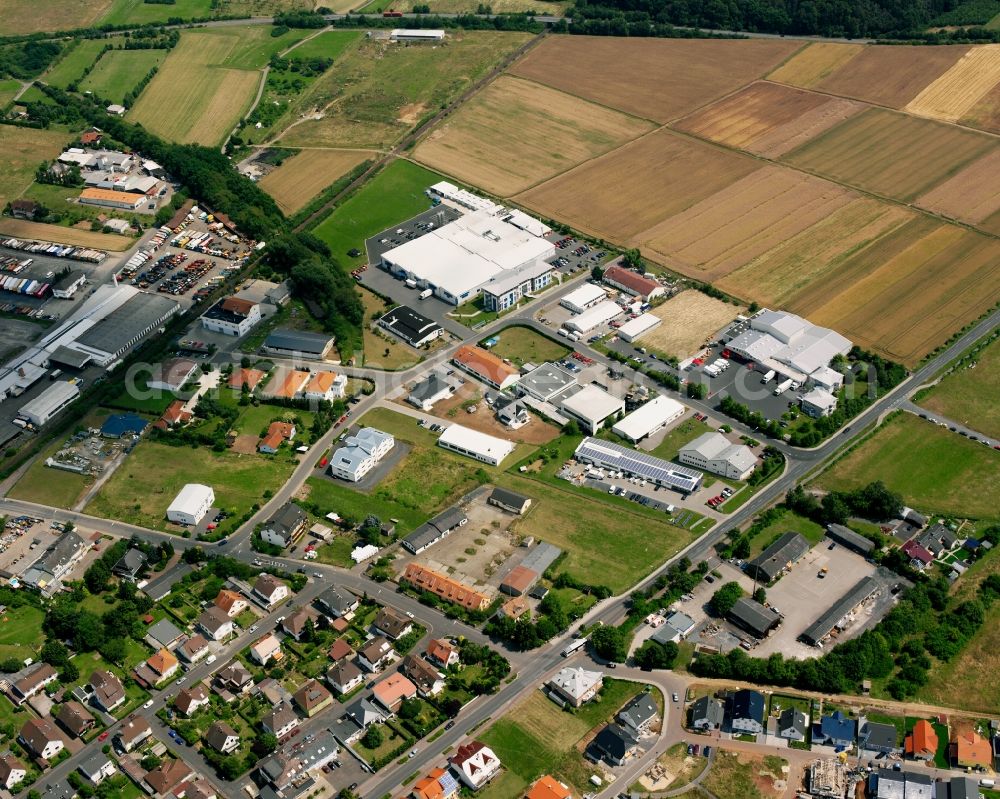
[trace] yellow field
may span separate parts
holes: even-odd
[[[689,289],[680,293],[653,309],[652,313],[663,321],[660,325],[642,337],[642,344],[681,359],[689,357],[699,350],[711,337],[741,313],[744,309],[711,297],[699,291]]]
[[[16,127],[5,125],[0,127],[0,207],[21,195],[33,182],[36,169],[42,160],[51,160],[59,154],[69,138],[69,134],[52,131]]]
[[[124,251],[134,244],[135,240],[128,237],[48,224],[40,223],[17,219],[2,217],[0,221],[0,234],[24,238],[35,239],[60,244],[73,245],[113,251]]]
[[[231,56],[241,43],[241,33],[235,30],[222,33],[216,29],[209,32],[189,31],[184,33],[179,44],[170,54],[128,115],[130,120],[141,124],[153,132],[171,141],[209,145],[219,144],[236,124],[255,96],[260,79],[259,71],[221,68],[217,66]]]
[[[767,76],[771,80],[802,88],[812,88],[856,56],[862,49],[862,45],[831,43],[813,43],[805,47]]]
[[[303,150],[290,158],[260,181],[259,185],[275,199],[282,211],[288,214],[294,213],[307,204],[310,200],[360,163],[373,155],[372,151],[358,150]]]
[[[97,20],[110,6],[112,0],[45,0],[41,3],[34,0],[0,0],[0,32],[1,36],[74,29],[86,27]]]
[[[964,117],[995,86],[1000,82],[1000,43],[974,47],[943,75],[929,85],[904,108],[911,113],[954,122]]]
[[[653,129],[652,123],[617,112],[533,82],[511,77],[501,77],[472,99],[416,149],[415,158],[431,167],[501,196],[509,196],[606,152]]]
[[[1000,235],[1000,229],[992,218],[1000,209],[1000,148],[975,161],[954,176],[918,199],[916,204],[928,210],[980,227],[989,232]]]

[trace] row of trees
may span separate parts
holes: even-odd
[[[852,517],[858,517],[881,523],[899,517],[904,505],[901,495],[890,490],[880,481],[874,481],[860,488],[848,491],[830,491],[820,499],[808,492],[799,484],[786,494],[786,504],[789,509],[818,523],[825,526],[832,523],[844,524]]]

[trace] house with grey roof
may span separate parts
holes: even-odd
[[[317,598],[316,602],[324,613],[332,618],[343,618],[350,619],[359,605],[358,597],[345,588],[337,586],[332,586],[321,593]]]
[[[658,717],[658,709],[649,692],[643,691],[623,706],[616,715],[616,719],[621,726],[629,730],[637,737],[648,734],[651,728]]]
[[[131,582],[135,582],[139,579],[147,561],[145,553],[134,547],[129,549],[121,559],[116,563],[112,569],[112,573],[120,578]]]
[[[902,753],[902,747],[898,741],[898,733],[896,727],[892,725],[878,722],[871,722],[866,719],[861,721],[858,737],[858,743],[859,749],[892,754]]]
[[[345,439],[337,450],[331,455],[327,470],[330,475],[352,482],[358,482],[383,459],[395,445],[395,438],[390,434],[370,427],[366,427]]]
[[[305,533],[307,521],[306,515],[298,505],[292,502],[287,502],[276,511],[260,529],[260,536],[263,541],[282,548],[287,547],[298,541]]]
[[[591,748],[601,757],[614,766],[619,766],[635,754],[638,748],[638,740],[632,731],[615,722],[605,726],[592,741]]]
[[[407,397],[407,402],[425,412],[430,411],[436,403],[452,396],[454,390],[452,386],[436,372],[432,373],[416,384]]]
[[[690,705],[690,726],[694,729],[706,731],[721,729],[724,719],[724,704],[719,700],[707,695],[701,697]]]
[[[777,729],[779,737],[789,740],[801,742],[805,741],[809,726],[809,719],[804,712],[796,708],[788,707],[779,714],[777,722]]]
[[[150,626],[147,630],[144,640],[155,650],[162,649],[171,649],[184,638],[185,634],[175,625],[165,618]]]
[[[875,543],[870,539],[857,533],[844,525],[836,524],[829,524],[827,527],[827,535],[831,540],[844,546],[866,557],[868,557],[875,548]]]
[[[519,515],[525,513],[531,505],[532,500],[528,497],[507,489],[496,487],[493,490],[487,500],[488,504],[498,507],[506,511]]]
[[[466,524],[468,520],[466,515],[457,507],[450,507],[416,529],[403,539],[402,543],[405,548],[414,554],[419,554],[448,535],[456,529]]]
[[[262,347],[262,352],[282,357],[296,357],[315,360],[321,360],[326,357],[334,342],[334,338],[328,335],[301,330],[281,329],[276,329],[267,336]]]

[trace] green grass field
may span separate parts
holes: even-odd
[[[1000,338],[994,340],[976,355],[966,359],[950,374],[946,376],[919,399],[919,404],[923,407],[966,425],[986,435],[1000,437],[1000,403],[996,402],[1000,394]],[[974,368],[969,368],[970,364],[975,364]]]
[[[570,353],[570,349],[542,335],[530,328],[521,326],[511,326],[494,335],[500,339],[491,351],[499,357],[508,359],[519,366],[527,362],[538,364],[548,361],[559,361]]]
[[[16,608],[11,608],[0,616],[0,660],[10,657],[16,657],[22,660],[30,656],[36,656],[41,644],[39,636],[45,612],[35,607],[26,605]]]
[[[214,489],[217,507],[234,509],[238,518],[255,503],[262,503],[264,490],[275,490],[288,479],[294,467],[291,461],[261,458],[255,455],[242,456],[230,453],[216,453],[207,448],[176,447],[145,440],[131,454],[87,507],[88,513],[157,529],[178,529],[166,522],[165,511],[185,483],[206,483]]]
[[[8,103],[12,101],[17,92],[21,88],[21,83],[16,79],[11,78],[7,79],[0,79],[0,108],[5,107]]]
[[[36,169],[42,160],[51,160],[58,156],[64,146],[70,139],[69,134],[46,130],[39,130],[9,126],[0,126],[0,206],[20,196],[33,182]]]
[[[666,460],[671,460],[676,457],[680,449],[694,439],[711,430],[705,424],[692,418],[688,418],[669,431],[658,445],[650,453]]]
[[[812,544],[816,544],[824,538],[825,532],[822,526],[810,520],[791,512],[786,512],[780,519],[762,530],[751,542],[751,549],[750,558],[756,557],[771,543],[782,534],[788,532],[798,532]]]
[[[857,488],[879,479],[892,490],[899,493],[907,504],[922,511],[960,517],[990,520],[1000,518],[996,498],[1000,493],[1000,453],[908,413],[901,413],[883,425],[878,431],[840,460],[817,479],[816,483],[826,489],[843,490]]]
[[[139,25],[155,22],[163,22],[171,18],[192,19],[212,16],[212,0],[177,0],[172,4],[150,4],[140,0],[114,0],[112,6],[101,19],[101,23],[116,25],[125,24],[134,24]]]
[[[80,40],[65,53],[43,76],[43,81],[48,84],[63,89],[81,77],[87,67],[94,63],[100,53],[110,42],[100,39],[87,39]]]
[[[346,266],[349,262],[346,252],[355,247],[363,252],[365,239],[429,208],[431,204],[425,192],[428,187],[442,179],[440,175],[406,161],[396,159],[316,226],[313,233],[329,245],[334,256]]]
[[[166,50],[115,50],[105,54],[86,78],[80,84],[81,91],[91,91],[112,102],[122,103],[125,97],[153,67],[162,63],[167,54]]]
[[[300,44],[287,53],[287,58],[294,60],[303,60],[313,58],[328,58],[336,60],[341,55],[353,44],[361,38],[361,31],[341,30],[334,30],[323,32]]]

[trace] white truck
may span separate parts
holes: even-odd
[[[404,285],[408,288],[413,289],[417,287],[416,279],[409,278],[404,281]]]
[[[728,369],[730,365],[730,363],[727,359],[723,358],[717,358],[711,365],[717,369],[718,369],[720,373]]]
[[[775,370],[771,369],[764,373],[762,377],[762,380],[765,384],[773,380],[776,374]]]
[[[433,290],[428,288],[420,292],[418,296],[419,300],[423,300],[431,297],[433,293]]]
[[[721,373],[719,369],[714,364],[710,364],[703,367],[703,372],[711,377],[717,377]]]
[[[779,396],[787,391],[792,385],[794,381],[787,379],[777,385],[773,392],[774,396]]]

